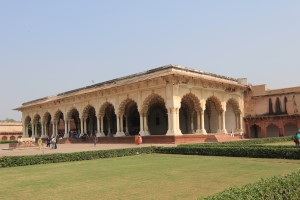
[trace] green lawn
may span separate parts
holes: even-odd
[[[66,200],[83,199],[180,199],[195,199],[222,191],[226,188],[236,185],[243,185],[251,182],[255,182],[263,177],[270,177],[276,175],[284,175],[296,170],[300,170],[300,160],[294,160],[266,159],[242,158],[213,157],[178,155],[167,155],[151,154],[117,158],[101,159],[97,160],[41,165],[7,168],[0,168],[1,180],[0,199],[4,199],[8,200],[15,199],[62,199]]]
[[[287,141],[285,142],[268,143],[262,145],[273,146],[287,146],[285,145],[290,146],[295,146],[295,143],[292,141]]]

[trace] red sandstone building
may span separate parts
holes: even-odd
[[[273,137],[294,135],[300,128],[300,87],[295,87],[280,89],[271,90],[267,89],[265,85],[258,85],[256,86],[251,86],[249,91],[245,95],[245,114],[244,118],[245,124],[245,130],[248,138]]]
[[[17,140],[17,138],[22,136],[22,123],[20,122],[8,122],[2,121],[4,122],[0,122],[0,140],[4,141],[11,140]]]

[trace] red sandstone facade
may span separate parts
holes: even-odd
[[[245,95],[245,115],[244,119],[245,123],[246,136],[250,138],[266,137],[270,137],[287,136],[294,135],[300,128],[300,87],[286,88],[282,89],[272,90],[267,89],[265,85],[260,85],[256,86],[252,86],[250,91]]]

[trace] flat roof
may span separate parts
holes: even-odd
[[[64,96],[70,94],[74,94],[78,92],[91,89],[95,89],[103,87],[103,86],[114,85],[119,82],[128,81],[124,84],[128,84],[135,81],[131,81],[131,79],[141,77],[145,75],[149,75],[153,74],[157,72],[160,72],[172,69],[178,70],[183,72],[187,72],[195,74],[204,75],[210,77],[236,82],[236,84],[243,85],[238,83],[238,79],[233,78],[231,77],[219,75],[212,73],[205,72],[200,70],[193,69],[181,66],[170,64],[142,72],[122,77],[99,83],[87,86],[72,90],[57,94],[58,95],[49,96],[37,99],[23,103],[22,106],[26,106],[34,103],[41,102],[47,100],[54,99],[52,98]],[[150,79],[155,77],[148,77],[144,79]],[[17,110],[19,109],[18,107]]]

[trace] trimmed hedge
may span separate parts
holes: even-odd
[[[0,168],[11,167],[31,165],[42,164],[52,163],[67,162],[73,161],[90,160],[104,158],[121,157],[126,156],[130,156],[140,154],[150,154],[154,152],[154,147],[141,147],[143,148],[138,148],[120,149],[112,150],[92,151],[80,152],[60,154],[49,154],[29,156],[17,156],[1,157],[0,160]]]
[[[261,146],[265,147],[266,146],[261,144],[264,144],[282,142],[293,141],[293,136],[287,136],[285,137],[280,137],[266,138],[252,139],[246,140],[242,140],[229,142],[225,142],[205,143],[191,144],[187,144],[177,145],[180,147],[200,147],[204,146],[208,147],[229,146],[252,146],[261,147]],[[295,147],[293,146],[285,146],[288,147]],[[277,147],[282,147],[280,146],[274,146]]]
[[[1,140],[0,143],[1,144],[13,143],[17,143],[17,141],[15,140]]]
[[[267,179],[263,179],[255,183],[246,185],[241,187],[232,187],[214,195],[207,197],[201,199],[208,200],[218,200],[231,199],[240,200],[238,199],[245,200],[243,199],[252,200],[262,199],[267,200],[272,200],[276,199],[279,200],[296,199],[300,199],[300,171],[289,174],[289,175],[282,177],[279,176]]]
[[[268,158],[291,159],[300,159],[300,149],[296,148],[275,148],[266,146],[258,148],[256,147],[203,147],[199,146],[197,147],[166,147],[158,148],[154,151],[157,153],[166,154],[174,154],[195,155],[216,156],[239,157],[262,158]]]

